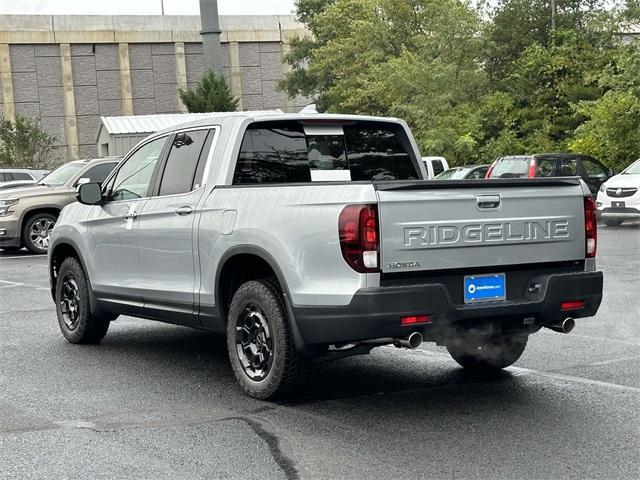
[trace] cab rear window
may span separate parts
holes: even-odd
[[[304,183],[314,181],[350,181],[405,180],[420,178],[407,135],[399,125],[381,122],[358,122],[346,125],[320,126],[306,126],[296,121],[280,122],[261,122],[249,126],[243,140],[234,176],[234,184]]]

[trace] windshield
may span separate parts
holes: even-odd
[[[640,174],[640,160],[638,160],[634,163],[623,172],[623,174],[627,175],[634,174]]]
[[[441,173],[434,178],[440,180],[446,180],[465,179],[467,172],[468,174],[468,169],[462,168],[452,168]]]
[[[72,162],[63,165],[53,171],[39,182],[39,184],[49,186],[59,186],[63,185],[67,182],[84,167],[83,163]]]

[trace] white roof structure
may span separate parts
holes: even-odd
[[[165,114],[143,115],[101,117],[101,124],[97,132],[97,139],[104,128],[108,134],[114,135],[123,134],[150,134],[163,129],[172,127],[179,124],[214,116],[214,113],[186,113],[182,114]]]
[[[151,134],[183,124],[187,124],[213,118],[220,118],[220,116],[273,115],[283,114],[282,110],[273,110],[269,111],[253,112],[199,113],[165,114],[101,117],[101,123],[97,131],[96,139],[98,144],[99,157],[116,155],[123,156],[140,141]]]

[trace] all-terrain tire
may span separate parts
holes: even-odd
[[[309,362],[296,349],[282,294],[276,282],[265,279],[247,281],[236,291],[230,304],[227,326],[227,344],[230,361],[235,377],[242,388],[248,395],[263,400],[287,397],[294,392]],[[249,348],[243,348],[244,344],[248,345],[251,334],[246,330],[247,319],[255,317],[263,326],[262,333],[257,333],[254,337],[262,335],[263,339],[259,342],[261,347],[267,346],[272,355],[269,367],[253,369],[253,364],[247,364],[249,360],[244,352]],[[265,353],[260,357],[268,358]],[[250,319],[248,323],[255,321]]]
[[[88,281],[82,267],[76,258],[70,257],[64,260],[60,267],[56,284],[55,297],[57,316],[60,329],[67,341],[74,344],[97,344],[103,339],[109,328],[111,317],[96,315],[92,315],[90,309]]]
[[[517,361],[525,350],[528,339],[528,335],[496,335],[489,337],[484,337],[472,336],[459,338],[447,345],[447,349],[451,356],[458,364],[467,369],[477,371],[493,371],[502,369],[511,365]]]

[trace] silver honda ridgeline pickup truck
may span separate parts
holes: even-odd
[[[238,382],[249,395],[263,399],[291,394],[307,365],[317,357],[331,358],[366,353],[383,344],[414,349],[426,340],[444,346],[461,366],[479,371],[506,368],[521,356],[529,335],[545,327],[561,332],[571,331],[575,319],[593,316],[601,303],[603,276],[596,269],[596,209],[588,187],[579,178],[509,179],[429,182],[412,134],[403,120],[341,115],[222,114],[154,134],[135,147],[104,182],[81,185],[77,202],[64,208],[52,235],[49,252],[51,286],[61,332],[72,343],[99,343],[118,314],[147,318],[226,334],[230,362]]]

